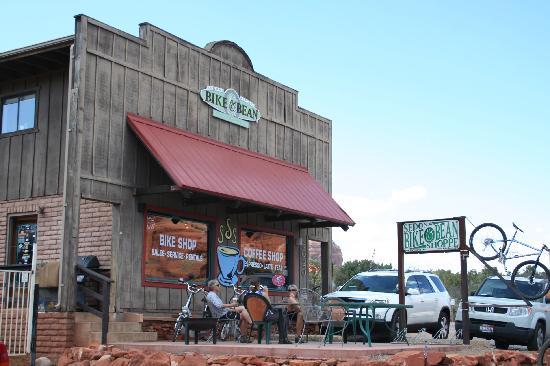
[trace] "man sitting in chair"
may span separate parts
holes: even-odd
[[[206,298],[210,310],[213,317],[220,319],[234,319],[235,312],[240,318],[241,343],[249,343],[251,342],[248,336],[248,330],[252,322],[251,318],[244,306],[238,306],[236,302],[229,304],[224,304],[219,296],[220,288],[220,284],[216,279],[208,281],[208,288],[209,292]],[[231,312],[227,309],[233,310]]]

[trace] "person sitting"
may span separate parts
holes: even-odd
[[[293,343],[288,340],[288,318],[286,308],[276,308],[274,316],[277,317],[277,325],[279,333],[279,344],[289,344]],[[271,305],[271,302],[268,289],[260,284],[258,280],[253,280],[251,284],[249,292],[258,294],[263,296]]]
[[[220,284],[216,279],[208,281],[208,288],[209,292],[206,298],[212,316],[219,319],[235,319],[237,314],[240,318],[240,330],[241,334],[240,341],[242,343],[252,343],[248,336],[248,330],[252,322],[251,318],[247,310],[243,306],[239,306],[235,301],[229,304],[224,304],[219,296],[220,288]],[[232,311],[228,310],[232,308]]]
[[[298,287],[293,284],[288,286],[289,295],[288,299],[287,312],[289,320],[296,321],[295,342],[297,343],[301,341],[300,338],[304,325],[304,321],[302,312],[299,304],[298,293]]]

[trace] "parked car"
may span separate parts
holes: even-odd
[[[9,357],[6,346],[0,340],[0,366],[9,366],[10,363],[9,358]]]
[[[406,319],[407,331],[415,331],[424,328],[435,337],[442,338],[447,338],[449,333],[451,300],[445,287],[437,275],[428,272],[416,271],[405,272],[406,291],[405,304],[413,307],[406,310]],[[346,282],[338,291],[328,294],[325,298],[338,298],[347,302],[369,302],[376,301],[390,303],[399,303],[398,286],[398,275],[396,270],[385,270],[381,271],[372,271],[359,273]],[[375,313],[375,322],[372,334],[375,340],[391,341],[399,329],[399,313],[392,309],[378,308]]]
[[[545,297],[531,302],[533,306],[529,306],[522,300],[501,280],[494,275],[485,279],[481,286],[469,298],[470,337],[476,337],[494,340],[496,348],[507,349],[511,344],[520,345],[526,345],[529,350],[539,350],[550,330],[550,305]],[[457,331],[462,329],[462,309],[460,304],[457,310],[455,327]],[[520,286],[522,281],[527,281],[527,278],[520,278]],[[508,284],[511,277],[504,277]]]

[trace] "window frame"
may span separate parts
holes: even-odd
[[[36,132],[38,131],[39,92],[39,88],[31,88],[16,93],[6,94],[0,95],[0,137],[7,137]],[[6,100],[15,98],[19,98],[33,94],[35,99],[34,112],[34,122],[33,127],[24,129],[18,129],[12,132],[2,133],[3,119],[4,104]],[[18,100],[18,105],[20,102]],[[16,122],[19,123],[19,121]]]

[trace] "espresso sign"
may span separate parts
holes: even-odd
[[[460,233],[460,224],[458,219],[443,219],[441,220],[406,222],[402,223],[402,242],[404,253],[411,253],[434,252],[443,251],[459,251],[461,242]]]
[[[195,282],[203,282],[207,281],[208,257],[207,245],[208,241],[208,224],[201,222],[181,219],[175,220],[170,216],[148,212],[146,218],[146,224],[144,241],[143,266],[143,276],[144,284],[150,286],[177,285],[180,277],[191,279]]]
[[[241,96],[233,89],[229,89],[225,90],[221,88],[213,86],[207,86],[206,88],[201,90],[200,93],[202,100],[213,108],[213,116],[219,118],[246,128],[250,128],[250,122],[258,122],[261,116],[260,112],[252,102]]]

